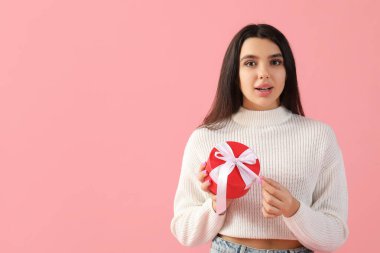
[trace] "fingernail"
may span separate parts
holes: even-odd
[[[207,173],[207,170],[203,170],[202,172],[204,176],[205,175],[206,177]]]
[[[202,162],[202,166],[205,166],[207,162]]]

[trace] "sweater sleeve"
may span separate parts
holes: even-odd
[[[323,158],[321,171],[315,188],[313,194],[312,203],[311,207],[300,201],[300,207],[296,213],[292,216],[287,218],[283,217],[285,222],[288,227],[303,245],[313,250],[327,252],[335,251],[346,241],[349,233],[347,222],[348,214],[348,198],[347,185],[343,160],[342,153],[337,142],[335,134],[331,127],[327,125],[327,131],[325,135],[326,146]]]
[[[212,207],[212,200],[206,192],[202,191],[201,184],[198,180],[198,169],[202,162],[198,157],[196,151],[198,137],[194,131],[190,137],[185,147],[179,181],[174,201],[174,216],[171,222],[171,232],[183,246],[196,246],[212,240],[218,233],[224,223],[225,217],[227,215],[218,215]]]

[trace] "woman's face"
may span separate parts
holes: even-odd
[[[243,43],[239,59],[239,70],[240,88],[243,94],[243,107],[252,110],[268,110],[276,108],[280,105],[280,96],[285,86],[286,72],[283,61],[283,57],[279,48],[276,44],[268,39],[256,38],[248,38]]]

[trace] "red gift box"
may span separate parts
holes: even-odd
[[[240,171],[237,165],[235,165],[232,171],[228,176],[227,180],[226,193],[226,198],[233,199],[241,197],[249,191],[250,187],[245,187],[247,186],[243,179]],[[232,141],[227,141],[228,146],[232,149],[235,158],[239,158],[241,154],[249,149],[249,151],[251,154],[251,158],[254,157],[253,160],[255,160],[253,164],[242,163],[247,167],[254,173],[258,176],[260,172],[260,165],[259,160],[253,153],[252,149],[241,143]],[[206,169],[209,175],[205,178],[206,180],[210,179],[211,183],[209,189],[213,194],[217,195],[217,184],[210,175],[211,171],[223,164],[227,161],[218,158],[214,155],[219,151],[215,146],[211,151],[206,165]]]

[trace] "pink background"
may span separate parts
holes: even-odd
[[[372,250],[378,242],[380,203],[379,179],[380,121],[378,110],[380,106],[380,19],[377,12],[380,8],[379,1],[160,1],[119,0],[97,1],[49,0],[23,1],[0,1],[0,252],[15,253],[28,252],[94,252],[208,252],[209,244],[191,248],[182,247],[170,233],[170,223],[173,213],[173,200],[177,185],[184,146],[191,132],[207,113],[214,96],[224,53],[234,34],[248,23],[269,23],[280,29],[288,38],[295,54],[302,101],[307,116],[324,121],[334,128],[344,155],[349,188],[349,240],[339,252],[362,252]]]

